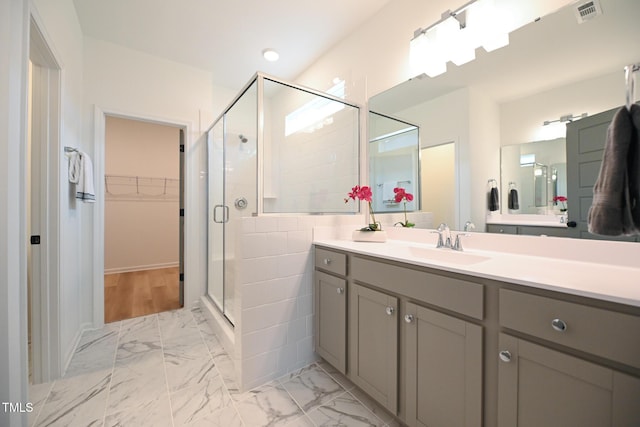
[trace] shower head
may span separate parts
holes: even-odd
[[[239,135],[239,139],[240,139],[242,143],[247,143],[248,141],[248,139],[241,134]]]

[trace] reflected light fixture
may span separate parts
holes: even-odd
[[[579,115],[568,114],[562,116],[558,119],[545,121],[543,123],[544,126],[550,125],[550,124],[559,122],[562,123],[566,122],[570,122],[584,118],[588,116],[586,112]]]
[[[449,61],[459,66],[475,59],[475,49],[481,47],[488,52],[507,46],[509,42],[509,33],[553,11],[560,6],[557,1],[521,0],[517,1],[487,0],[471,0],[454,11],[448,10],[443,13],[440,20],[425,28],[417,28],[410,43],[410,65],[412,76],[426,74],[432,78],[445,72]],[[559,3],[569,3],[569,0],[559,0]]]
[[[270,62],[274,62],[278,60],[279,56],[278,52],[273,49],[269,48],[262,50],[263,57]]]

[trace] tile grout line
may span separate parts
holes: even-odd
[[[33,427],[37,426],[38,421],[44,407],[50,395],[56,380],[53,380],[49,385],[49,387],[47,393],[40,406],[40,408],[35,416],[33,423],[30,425]]]
[[[341,386],[345,391],[347,393],[354,399],[359,403],[373,415],[377,419],[382,423],[382,427],[390,425],[381,418],[367,405],[363,402],[355,395],[351,391],[346,389],[338,380],[337,378],[332,375],[320,365],[316,363],[318,367]],[[354,383],[354,387],[358,388],[357,387]],[[344,377],[348,380],[348,378]],[[332,401],[334,400],[336,399],[332,399]]]
[[[191,314],[196,324],[198,331],[208,353],[221,380],[226,392],[229,396],[230,402],[234,409],[240,421],[242,426],[246,425],[238,409],[235,401],[233,397],[229,391],[228,386],[222,374],[219,369],[214,357],[210,350],[209,346],[204,338],[198,319],[195,318],[195,315],[191,309],[190,310]],[[214,331],[217,340],[218,338]],[[205,324],[207,321],[205,317]],[[226,355],[226,349],[225,352]]]
[[[117,361],[117,352],[120,341],[122,330],[122,321],[119,321],[118,333],[115,347],[113,357],[113,362],[111,368],[111,374],[109,379],[109,383],[107,387],[104,411],[102,419],[102,426],[104,427],[106,423],[106,419],[109,402],[110,392],[114,374],[116,359]]]
[[[155,314],[156,321],[156,325],[158,329],[162,358],[162,365],[165,376],[165,382],[169,404],[169,408],[171,421],[172,426],[175,427],[175,423],[173,410],[172,405],[172,399],[168,379],[166,364],[164,349],[164,342],[161,328],[160,327],[160,321],[158,313]]]

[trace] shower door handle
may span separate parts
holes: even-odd
[[[216,223],[227,223],[229,220],[229,207],[225,205],[216,205],[214,206],[213,217],[213,221]],[[222,220],[218,220],[218,208],[222,208],[223,210],[222,216]]]

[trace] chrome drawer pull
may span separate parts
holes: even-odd
[[[331,259],[327,258],[326,257],[323,261],[323,262],[325,265],[329,265],[331,263]]]
[[[344,288],[340,287],[337,288],[337,293],[339,294],[343,294],[344,292]]]
[[[507,363],[511,361],[512,356],[510,352],[507,350],[502,350],[504,351],[500,351],[499,354],[500,360]]]
[[[395,309],[393,307],[389,306],[387,306],[385,311],[386,311],[387,316],[388,315],[392,315],[394,313]]]
[[[405,322],[408,323],[412,323],[414,319],[414,316],[411,314],[406,314],[404,317]]]
[[[563,332],[566,331],[567,327],[567,325],[563,320],[559,319],[553,319],[551,323],[553,329],[559,332]]]

